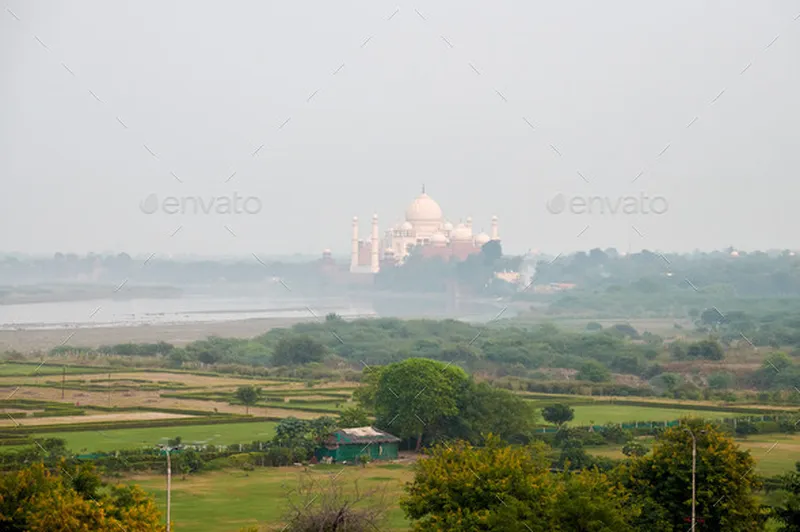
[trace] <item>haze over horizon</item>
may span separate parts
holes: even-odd
[[[120,251],[180,255],[318,254],[328,247],[338,256],[349,253],[351,217],[360,217],[362,238],[368,238],[371,213],[379,214],[381,232],[398,221],[423,184],[452,222],[472,215],[475,231],[488,230],[490,217],[497,214],[504,249],[511,254],[535,248],[551,254],[598,247],[625,250],[800,249],[793,229],[800,221],[793,201],[800,196],[799,71],[800,6],[787,0],[743,5],[683,2],[659,5],[622,1],[613,3],[525,4],[346,2],[328,5],[238,3],[222,9],[208,2],[109,4],[95,0],[69,6],[12,0],[0,15],[0,69],[7,80],[0,88],[4,120],[0,124],[0,225],[0,251],[31,253]],[[148,197],[231,197],[258,198],[258,213],[192,215],[142,212]],[[571,198],[661,197],[668,207],[663,214],[588,214],[548,211],[556,196]]]

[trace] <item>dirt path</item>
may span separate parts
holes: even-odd
[[[61,400],[61,390],[56,388],[47,388],[27,387],[23,386],[13,394],[15,398],[62,402],[89,407],[93,405],[100,406],[168,408],[210,412],[245,414],[245,407],[237,405],[232,405],[226,402],[181,399],[173,398],[162,398],[159,391],[129,391],[112,393],[109,402],[109,394],[105,392],[88,392],[76,390],[65,390],[65,398]],[[302,419],[313,419],[326,415],[325,413],[309,412],[279,408],[259,407],[251,407],[249,411],[250,415],[286,418],[291,416]],[[8,396],[14,392],[15,387],[2,387],[0,391],[0,397]],[[78,422],[86,417],[78,416]]]
[[[0,426],[13,426],[20,425],[27,426],[50,425],[56,425],[76,423],[88,423],[97,422],[147,420],[166,419],[194,417],[193,416],[158,412],[125,412],[120,413],[88,415],[49,417],[28,417],[14,415],[12,420],[8,415],[4,419],[0,419]]]

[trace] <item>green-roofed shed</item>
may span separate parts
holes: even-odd
[[[316,458],[321,461],[328,457],[337,462],[356,462],[360,456],[367,455],[373,460],[388,460],[397,459],[400,438],[371,427],[339,429],[329,437],[323,446],[318,448],[315,453]]]

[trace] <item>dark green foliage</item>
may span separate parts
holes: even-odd
[[[693,343],[688,346],[687,354],[688,358],[714,360],[722,360],[724,357],[724,351],[721,345],[716,340],[703,340],[698,342]]]
[[[336,425],[340,428],[351,428],[369,426],[372,421],[367,411],[363,407],[357,406],[345,408],[340,412]]]
[[[238,401],[245,405],[247,409],[247,413],[249,413],[249,407],[256,404],[261,397],[262,393],[261,389],[255,386],[249,385],[237,387],[235,396]]]
[[[610,380],[611,374],[607,367],[596,361],[592,361],[590,360],[581,365],[580,369],[576,375],[576,379],[594,382],[605,382]]]
[[[275,348],[272,361],[274,365],[281,366],[300,365],[312,362],[318,362],[322,360],[327,352],[327,348],[324,344],[308,335],[292,335],[280,339]]]
[[[574,411],[570,406],[559,403],[545,407],[542,411],[542,417],[550,423],[560,426],[570,421],[574,418]]]
[[[758,427],[753,422],[743,420],[736,423],[735,432],[738,436],[745,437],[749,435],[756,434],[759,432]]]
[[[622,450],[623,454],[629,457],[640,457],[645,455],[649,452],[649,448],[642,443],[638,441],[634,440],[630,440],[624,445]]]
[[[774,509],[774,514],[781,523],[780,532],[800,532],[800,462],[795,463],[795,471],[781,475],[778,479],[778,487],[784,491],[782,495],[779,503]]]

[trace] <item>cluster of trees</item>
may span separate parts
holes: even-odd
[[[781,298],[800,295],[800,258],[788,252],[765,253],[761,252],[746,253],[738,251],[738,256],[731,256],[732,250],[707,253],[677,254],[662,254],[644,250],[639,253],[621,255],[614,249],[593,249],[587,253],[580,252],[567,256],[560,256],[556,261],[542,260],[537,265],[537,277],[542,283],[557,282],[567,282],[601,291],[611,288],[623,291],[664,295],[676,291],[695,292],[684,280],[689,279],[693,285],[701,289],[713,286],[724,286],[740,296]]]
[[[376,426],[402,438],[414,438],[417,451],[425,444],[455,438],[479,444],[490,432],[507,441],[527,441],[532,434],[536,419],[536,412],[529,402],[505,390],[495,388],[485,383],[478,383],[457,366],[423,358],[411,358],[406,360],[379,367],[375,366],[364,369],[364,385],[355,392],[354,396],[366,410],[374,413]]]
[[[82,347],[78,348],[66,345],[60,345],[55,347],[50,350],[49,354],[55,356],[74,352],[91,353],[106,355],[135,356],[166,356],[170,354],[174,348],[172,344],[161,341],[156,343],[129,343],[109,345],[103,345],[95,349]]]
[[[134,485],[110,485],[103,482],[91,463],[69,465],[62,461],[53,467],[47,467],[42,463],[37,463],[0,475],[0,529],[10,531],[55,532],[68,532],[80,530],[107,532],[123,530],[134,532],[152,532],[166,529],[161,523],[162,518],[153,497]]]
[[[481,448],[462,442],[443,443],[432,448],[428,457],[417,462],[414,477],[401,504],[416,530],[465,531],[469,530],[592,531],[682,531],[691,527],[691,485],[692,433],[697,439],[697,514],[705,530],[762,531],[769,515],[780,516],[785,523],[797,518],[796,499],[781,509],[792,515],[785,515],[762,506],[755,493],[761,486],[753,471],[754,460],[714,426],[690,420],[683,427],[666,430],[658,436],[652,453],[645,455],[634,443],[629,446],[630,459],[606,472],[593,468],[551,472],[550,450],[543,442],[533,442],[525,446],[507,446],[499,438],[489,437]],[[786,480],[789,485],[800,475]]]
[[[716,361],[724,359],[724,348],[718,341],[711,339],[707,339],[694,342],[687,342],[677,341],[670,344],[669,350],[672,357],[676,360],[695,360],[702,359]]]
[[[756,346],[770,346],[774,348],[785,346],[800,347],[800,306],[795,299],[783,299],[768,305],[763,304],[758,306],[746,301],[747,310],[740,310],[743,302],[737,300],[735,309],[727,310],[723,313],[716,308],[706,309],[701,312],[690,308],[690,315],[695,321],[697,329],[715,332],[725,342],[738,342],[744,337]]]
[[[616,328],[594,332],[568,332],[547,324],[529,328],[499,328],[479,326],[453,320],[402,320],[390,318],[348,321],[330,315],[324,322],[298,324],[289,329],[275,329],[249,340],[213,337],[170,350],[168,358],[175,365],[191,362],[206,364],[238,363],[277,366],[293,366],[321,362],[327,359],[358,365],[384,364],[415,356],[458,363],[471,369],[484,370],[519,367],[526,371],[546,367],[581,368],[588,359],[597,361],[612,371],[640,375],[658,354],[658,346],[633,342]]]
[[[445,292],[456,283],[460,289],[466,289],[473,294],[480,295],[510,296],[517,291],[512,285],[495,277],[495,271],[518,271],[522,262],[522,257],[503,257],[500,241],[490,241],[482,246],[480,253],[471,255],[462,261],[446,261],[438,257],[424,258],[416,247],[401,267],[393,268],[383,268],[376,276],[375,283],[377,288],[407,292]]]

